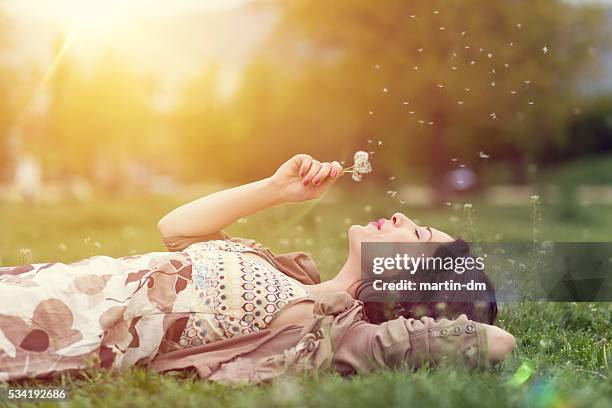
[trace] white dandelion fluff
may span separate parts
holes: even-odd
[[[361,181],[364,174],[370,173],[373,169],[369,160],[370,153],[363,151],[357,151],[354,155],[354,163],[351,167],[343,169],[343,172],[348,173],[348,172],[352,173],[352,179],[357,182]],[[379,145],[383,144],[379,140]]]

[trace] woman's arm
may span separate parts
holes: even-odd
[[[176,208],[163,217],[158,224],[158,228],[162,237],[171,237],[182,236],[189,237],[210,235],[215,234],[241,217],[245,217],[263,209],[287,202],[303,201],[319,197],[326,190],[342,175],[341,168],[339,162],[327,163],[321,163],[304,154],[298,154],[282,165],[271,177],[251,183],[221,191],[200,198]]]

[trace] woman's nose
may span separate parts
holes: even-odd
[[[398,212],[399,213],[394,213],[391,219],[392,222],[395,227],[410,226],[415,227],[416,225],[413,221],[403,214]]]

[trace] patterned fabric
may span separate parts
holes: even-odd
[[[120,369],[135,365],[147,364],[157,355],[205,342],[210,342],[260,330],[266,326],[280,309],[291,302],[310,295],[300,283],[282,274],[244,245],[222,241],[195,244],[180,252],[157,252],[115,259],[107,256],[95,256],[72,264],[46,263],[0,268],[0,381],[47,376],[70,370],[78,370],[93,364]]]
[[[179,343],[183,347],[203,344],[240,335],[252,333],[264,329],[281,309],[292,302],[309,297],[308,291],[297,281],[281,273],[255,251],[244,245],[236,242],[217,240],[193,244],[184,251],[192,258],[193,272],[192,276],[193,282],[189,295],[194,303],[191,309],[200,311],[191,315]]]

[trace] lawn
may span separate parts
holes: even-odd
[[[198,407],[294,406],[333,407],[380,406],[450,406],[608,407],[612,405],[612,350],[610,346],[612,304],[541,304],[502,305],[498,324],[513,333],[517,339],[517,347],[510,359],[491,372],[466,372],[460,369],[447,369],[414,373],[408,370],[385,372],[346,379],[333,375],[322,375],[316,378],[285,379],[260,387],[229,387],[203,382],[189,376],[161,376],[140,369],[113,376],[103,370],[87,372],[89,379],[73,380],[66,378],[63,384],[71,389],[70,402],[61,406],[88,407],[126,406],[141,407],[191,406]],[[370,194],[353,194],[355,199],[281,206],[239,221],[228,229],[229,234],[255,238],[279,252],[302,250],[311,253],[321,268],[324,279],[331,278],[346,256],[346,227],[354,222],[361,224],[401,209],[413,219],[471,240],[494,241],[533,239],[549,239],[559,241],[610,241],[612,237],[612,207],[579,207],[571,219],[565,219],[559,209],[537,203],[529,207],[484,207],[476,198],[467,206],[459,202],[442,210],[418,208],[399,208],[397,201],[385,196],[373,201],[359,200]],[[102,197],[92,201],[34,205],[0,204],[0,265],[56,261],[68,262],[99,254],[117,256],[163,250],[156,228],[156,222],[167,211],[192,196],[108,199]]]

